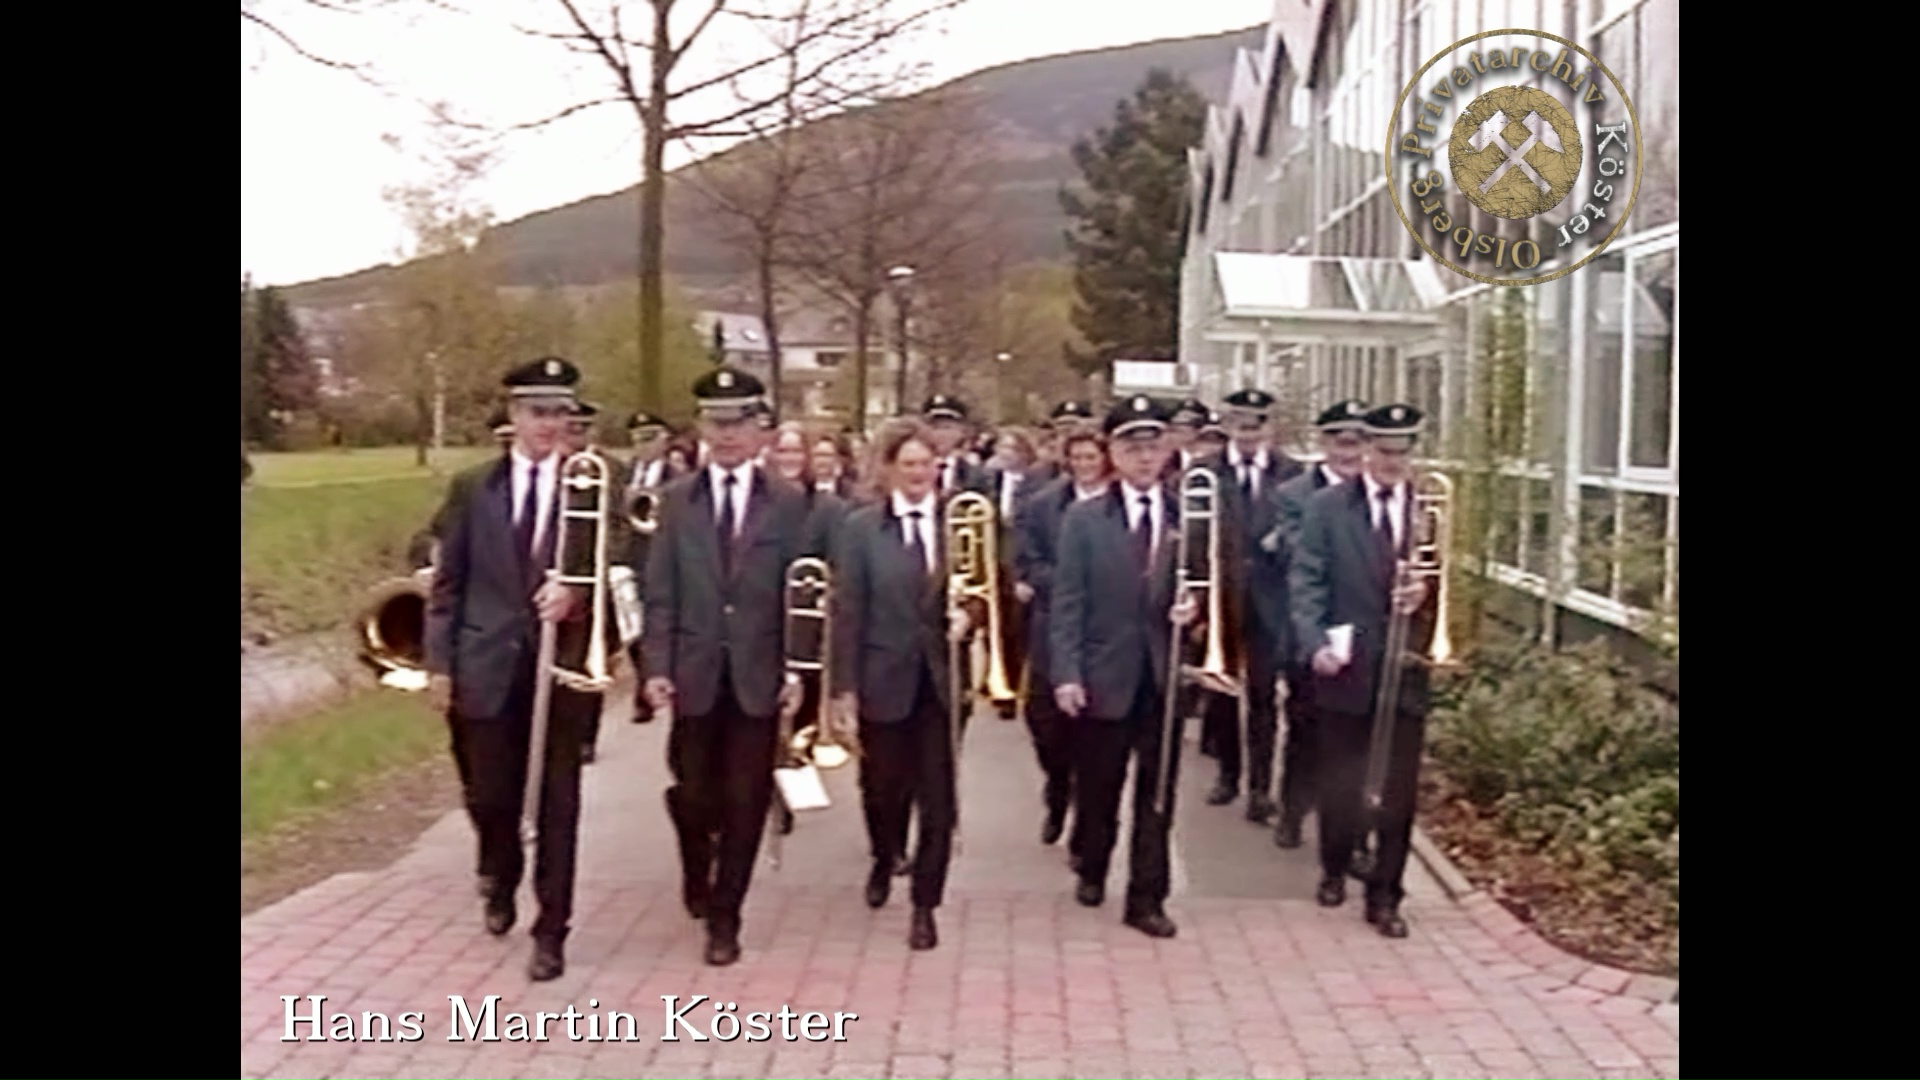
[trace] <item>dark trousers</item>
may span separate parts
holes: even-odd
[[[533,682],[532,663],[525,664],[501,716],[466,719],[464,742],[472,781],[470,810],[479,833],[479,872],[494,879],[494,900],[511,898],[525,872],[521,824],[530,747]],[[587,696],[556,688],[550,704],[534,873],[534,890],[541,909],[531,931],[536,938],[563,941],[569,929],[575,881],[581,774],[580,747]]]
[[[666,800],[679,840],[686,896],[707,903],[709,927],[717,934],[735,934],[764,831],[773,789],[773,771],[777,723],[775,717],[751,717],[738,707],[729,673],[724,670],[712,712],[698,717],[674,714],[668,738],[668,765],[675,784],[667,789]]]
[[[910,816],[917,806],[919,820],[912,872],[912,904],[917,908],[940,907],[949,867],[957,801],[950,719],[935,690],[932,673],[923,669],[913,707],[905,719],[891,723],[860,723],[864,753],[860,768],[862,803],[876,872],[888,872],[905,850]]]
[[[1276,670],[1273,657],[1276,646],[1271,636],[1255,624],[1249,635],[1246,667],[1248,700],[1245,739],[1243,748],[1239,703],[1222,695],[1210,695],[1205,720],[1215,723],[1221,786],[1238,789],[1244,770],[1249,798],[1255,794],[1272,799],[1272,772],[1277,727]]]
[[[463,805],[478,837],[480,819],[476,809],[473,774],[467,722],[454,707],[449,707],[445,714],[449,735],[449,751],[454,761],[461,788]]]
[[[1369,902],[1396,904],[1403,898],[1402,880],[1410,846],[1425,725],[1425,717],[1402,711],[1393,731],[1381,814],[1370,823],[1362,810],[1362,787],[1371,748],[1372,717],[1320,710],[1318,718],[1320,780],[1319,819],[1320,856],[1324,875],[1332,879],[1345,875],[1356,844],[1370,825],[1377,830],[1376,867],[1366,886]]]
[[[1282,772],[1280,780],[1280,804],[1284,819],[1297,823],[1316,807],[1316,752],[1318,744],[1316,714],[1313,704],[1313,676],[1310,668],[1293,666],[1288,669],[1289,695],[1286,704],[1287,734],[1282,754]]]
[[[1054,699],[1054,686],[1035,672],[1030,675],[1029,693],[1025,708],[1025,719],[1036,755],[1044,776],[1044,802],[1049,815],[1062,816],[1071,804],[1073,789],[1072,719],[1061,713]]]
[[[1127,914],[1160,912],[1170,890],[1169,831],[1177,791],[1181,741],[1176,728],[1168,763],[1171,789],[1165,818],[1155,813],[1155,796],[1161,777],[1160,753],[1164,704],[1151,678],[1144,678],[1126,719],[1116,722],[1084,717],[1072,720],[1076,767],[1076,833],[1080,836],[1081,876],[1084,881],[1104,884],[1117,840],[1119,803],[1130,757],[1134,762],[1134,803],[1130,852],[1131,874],[1127,889]]]
[[[591,699],[590,703],[582,706],[583,726],[581,741],[582,746],[590,748],[596,746],[600,728],[604,702],[604,694],[580,695]],[[567,693],[571,691],[557,690],[556,693]]]

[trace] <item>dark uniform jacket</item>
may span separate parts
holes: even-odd
[[[1273,490],[1304,472],[1301,463],[1270,448],[1266,467],[1260,470],[1251,501],[1239,486],[1238,470],[1229,454],[1222,458],[1223,479],[1235,486],[1240,545],[1242,554],[1241,571],[1248,611],[1270,643],[1286,639],[1290,617],[1287,600],[1286,566],[1283,560],[1276,560],[1261,542],[1274,529],[1277,506]]]
[[[832,694],[855,693],[862,722],[892,723],[904,720],[913,709],[923,666],[930,671],[935,691],[942,703],[949,705],[952,660],[947,639],[947,570],[944,528],[944,501],[935,497],[932,529],[936,568],[929,573],[924,558],[909,551],[890,496],[852,511],[840,529],[838,551],[833,561],[836,581],[832,603]]]
[[[1292,552],[1289,577],[1296,655],[1305,663],[1328,641],[1327,629],[1343,625],[1353,626],[1352,660],[1333,679],[1315,674],[1314,693],[1317,706],[1350,715],[1372,715],[1389,617],[1394,561],[1373,527],[1364,479],[1320,489],[1307,500],[1298,542]],[[1408,661],[1399,699],[1401,712],[1425,714],[1429,703],[1429,675],[1424,666]],[[1406,646],[1411,653],[1423,653],[1430,645],[1434,631],[1438,591],[1430,582],[1425,602],[1410,623]],[[1416,514],[1407,506],[1405,532],[1411,532]],[[1402,535],[1402,553],[1409,537]]]
[[[1049,643],[1053,685],[1081,684],[1088,696],[1088,715],[1101,720],[1123,720],[1128,714],[1145,679],[1158,691],[1165,692],[1172,627],[1167,618],[1173,599],[1176,549],[1175,530],[1182,527],[1177,499],[1163,483],[1161,490],[1162,532],[1149,574],[1139,573],[1122,485],[1116,482],[1106,497],[1077,503],[1066,509],[1058,537],[1057,559],[1052,580]]]
[[[1270,504],[1266,517],[1269,530],[1259,539],[1263,557],[1271,564],[1287,615],[1281,635],[1275,643],[1277,649],[1276,660],[1283,668],[1306,666],[1311,657],[1301,655],[1296,643],[1298,635],[1292,623],[1290,593],[1290,566],[1293,552],[1297,549],[1306,505],[1313,495],[1331,485],[1323,464],[1308,464],[1304,471],[1271,489],[1267,500]]]
[[[674,481],[661,492],[658,528],[650,546],[645,588],[646,613],[642,638],[643,677],[668,677],[674,682],[676,712],[686,716],[705,716],[714,710],[723,670],[729,675],[738,706],[751,717],[773,717],[784,676],[784,584],[787,568],[794,558],[821,554],[811,533],[805,493],[755,466],[745,517],[734,540],[732,575],[724,575],[718,515],[710,472],[700,469]]]
[[[1035,594],[1028,607],[1028,629],[1029,669],[1043,686],[1051,683],[1050,615],[1060,530],[1065,514],[1076,498],[1073,480],[1069,475],[1033,491],[1023,506],[1017,525],[1018,538],[1015,555],[1016,579],[1029,585]]]
[[[522,664],[531,663],[538,649],[539,624],[532,599],[551,563],[540,565],[519,550],[513,521],[510,457],[504,456],[458,473],[450,484],[445,504],[436,518],[441,550],[427,610],[427,663],[429,672],[451,676],[456,709],[471,720],[501,716]],[[561,663],[576,663],[584,651],[583,622],[577,619],[556,655]],[[557,508],[549,524],[550,535],[558,530]],[[557,500],[566,488],[556,485]]]

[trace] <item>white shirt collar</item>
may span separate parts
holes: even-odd
[[[1236,467],[1245,464],[1250,464],[1264,471],[1267,466],[1269,457],[1267,448],[1263,446],[1257,449],[1255,453],[1250,456],[1241,454],[1237,444],[1229,443],[1230,460]]]
[[[560,456],[556,453],[550,453],[546,457],[537,460],[527,456],[519,445],[515,444],[512,449],[511,453],[517,470],[530,465],[536,466],[543,471],[550,470]]]
[[[1340,475],[1323,462],[1316,466],[1323,478],[1329,486],[1337,485],[1344,482]]]
[[[711,482],[717,487],[723,487],[726,477],[731,473],[743,488],[752,481],[755,464],[751,459],[730,470],[725,468],[716,463],[710,463],[708,467]]]
[[[1081,500],[1098,497],[1107,493],[1111,488],[1111,481],[1105,482],[1093,488],[1082,487],[1076,480],[1072,485],[1073,492],[1076,500]]]
[[[904,520],[913,512],[918,511],[923,515],[922,520],[930,523],[934,516],[935,499],[931,492],[917,503],[909,502],[903,494],[896,490],[891,497],[894,514]]]
[[[1380,492],[1387,489],[1369,474],[1363,474],[1368,498],[1370,503],[1376,503],[1380,501]],[[1404,483],[1393,488],[1393,504],[1397,506],[1403,497]]]
[[[1124,500],[1128,508],[1130,516],[1139,506],[1141,496],[1147,496],[1151,497],[1150,509],[1157,510],[1159,502],[1160,485],[1156,484],[1146,489],[1135,488],[1131,483],[1123,480],[1120,485]]]

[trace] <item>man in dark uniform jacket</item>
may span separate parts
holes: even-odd
[[[1062,833],[1073,793],[1072,770],[1073,761],[1072,722],[1061,713],[1054,699],[1050,665],[1049,620],[1059,529],[1067,510],[1077,502],[1104,496],[1113,482],[1103,437],[1096,432],[1077,430],[1063,438],[1060,451],[1067,471],[1058,479],[1035,492],[1025,504],[1019,523],[1020,539],[1016,556],[1016,576],[1028,596],[1029,664],[1026,692],[1026,721],[1045,780],[1043,795],[1045,813],[1041,835],[1042,844],[1054,844]],[[1077,824],[1068,848],[1074,857],[1080,854],[1081,830]]]
[[[485,901],[485,925],[495,935],[505,934],[515,922],[514,896],[524,871],[521,831],[541,621],[564,623],[555,662],[577,669],[586,651],[581,596],[573,589],[543,581],[552,564],[562,492],[559,482],[562,437],[580,372],[563,358],[548,357],[516,369],[504,379],[513,396],[514,446],[507,455],[458,474],[451,483],[440,520],[440,547],[427,615],[428,691],[437,706],[456,708],[465,723]],[[531,930],[535,947],[528,974],[536,980],[552,979],[564,971],[563,944],[570,928],[578,820],[581,734],[576,715],[555,707],[550,714],[543,772],[534,884],[541,911]]]
[[[970,427],[967,406],[955,396],[934,393],[924,404],[921,415],[930,428],[940,456],[940,478],[936,489],[943,505],[961,490],[978,492],[991,498],[994,494],[990,476],[984,467],[972,461],[968,453],[967,438]]]
[[[1180,728],[1177,718],[1168,748],[1168,776],[1161,776],[1165,689],[1173,671],[1168,653],[1174,626],[1189,626],[1199,610],[1192,596],[1175,601],[1177,529],[1184,528],[1176,495],[1165,482],[1167,409],[1146,396],[1123,400],[1105,420],[1118,481],[1107,496],[1080,502],[1068,509],[1061,525],[1053,584],[1050,638],[1056,702],[1076,726],[1076,831],[1082,836],[1077,900],[1088,907],[1103,903],[1107,871],[1116,840],[1118,805],[1130,757],[1135,759],[1130,878],[1124,916],[1126,924],[1154,937],[1172,937],[1177,929],[1163,908],[1170,889],[1169,834],[1178,774]],[[1164,815],[1156,798],[1166,784]]]
[[[1357,479],[1366,443],[1364,421],[1368,409],[1364,401],[1350,400],[1335,404],[1318,416],[1319,444],[1325,459],[1271,490],[1270,527],[1259,546],[1273,568],[1271,587],[1279,587],[1284,602],[1291,553],[1296,549],[1306,504],[1318,490]],[[1315,807],[1317,730],[1312,691],[1314,683],[1310,667],[1294,646],[1295,634],[1291,625],[1290,604],[1284,605],[1290,614],[1282,636],[1276,643],[1276,661],[1282,674],[1287,725],[1280,782],[1280,815],[1275,834],[1276,846],[1290,849],[1300,847],[1303,818]]]
[[[1071,436],[1081,432],[1098,434],[1099,427],[1090,403],[1083,401],[1062,401],[1054,407],[1045,426],[1045,438],[1042,445],[1040,458],[1029,470],[1027,484],[1035,491],[1064,477],[1068,473],[1066,442]]]
[[[683,899],[692,915],[708,922],[707,963],[726,966],[739,958],[740,913],[766,823],[772,792],[778,708],[793,689],[784,678],[784,580],[791,561],[810,554],[807,500],[801,491],[759,467],[754,460],[763,439],[755,408],[765,389],[751,374],[723,365],[693,384],[710,461],[701,470],[670,484],[663,493],[647,567],[643,640],[645,692],[656,710],[673,710],[668,753],[674,783],[665,794],[683,858]]]
[[[1243,557],[1238,567],[1236,596],[1245,634],[1246,745],[1243,749],[1238,714],[1221,732],[1219,781],[1209,801],[1219,805],[1237,796],[1244,748],[1248,798],[1244,816],[1251,822],[1266,823],[1275,816],[1272,772],[1277,724],[1276,659],[1289,617],[1286,601],[1284,566],[1274,562],[1258,543],[1272,529],[1272,489],[1303,472],[1301,464],[1273,448],[1275,398],[1265,391],[1249,387],[1226,398],[1224,422],[1229,439],[1222,464],[1236,494],[1237,538]]]
[[[644,585],[650,536],[632,528],[626,521],[633,497],[641,490],[659,491],[684,472],[669,461],[666,452],[673,431],[671,425],[649,413],[640,410],[628,419],[627,430],[634,451],[626,469],[626,482],[619,505],[624,533],[628,538],[625,553],[627,565],[633,570],[641,587],[644,608]],[[646,723],[652,720],[652,705],[647,701],[643,681],[637,680],[636,699],[632,718],[635,723]],[[640,643],[636,642],[628,650],[637,671],[641,665]]]
[[[1357,839],[1373,824],[1380,840],[1377,862],[1366,884],[1366,919],[1387,937],[1405,937],[1408,928],[1399,914],[1429,699],[1429,673],[1417,660],[1405,662],[1379,819],[1370,823],[1362,816],[1362,784],[1371,744],[1372,715],[1385,659],[1382,648],[1392,609],[1410,612],[1407,653],[1424,655],[1434,636],[1438,591],[1417,580],[1403,591],[1395,588],[1395,562],[1410,550],[1409,534],[1418,524],[1413,501],[1412,451],[1423,415],[1410,405],[1390,405],[1373,410],[1366,418],[1369,442],[1360,479],[1321,490],[1309,500],[1290,569],[1291,603],[1300,656],[1307,657],[1316,677],[1313,690],[1321,741],[1320,851],[1323,875],[1317,898],[1323,906],[1336,906],[1344,901],[1346,876]]]

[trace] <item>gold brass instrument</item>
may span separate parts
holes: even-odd
[[[1181,477],[1178,493],[1179,518],[1173,531],[1175,576],[1173,593],[1176,604],[1183,593],[1204,601],[1208,626],[1206,652],[1199,666],[1184,663],[1189,627],[1174,625],[1171,631],[1155,799],[1156,813],[1166,815],[1172,796],[1172,754],[1175,741],[1181,737],[1180,690],[1189,683],[1240,697],[1243,713],[1245,698],[1228,668],[1221,625],[1224,610],[1220,557],[1219,478],[1212,468],[1203,464],[1190,467]],[[1201,544],[1194,543],[1194,530],[1202,531]],[[1196,565],[1196,555],[1204,559],[1204,565]]]
[[[825,714],[828,704],[823,684],[819,702],[820,714],[796,733],[792,725],[801,704],[805,675],[815,674],[824,681],[829,670],[831,623],[829,600],[832,572],[824,559],[803,556],[789,564],[784,581],[784,656],[790,699],[780,706],[775,774],[776,798],[769,815],[771,864],[777,869],[781,864],[783,830],[778,822],[783,807],[790,813],[827,807],[831,804],[817,771],[840,767],[852,758],[850,751],[835,740]]]
[[[625,508],[628,523],[635,533],[642,535],[652,535],[658,528],[659,493],[657,489],[644,487],[629,491]]]
[[[530,843],[538,835],[553,686],[556,682],[579,693],[602,693],[613,684],[608,644],[608,619],[611,612],[608,540],[610,470],[605,459],[589,449],[566,457],[559,469],[559,511],[554,525],[553,563],[544,576],[546,583],[585,589],[589,625],[583,666],[577,670],[561,666],[556,657],[558,624],[542,620],[536,671],[525,795],[523,833]],[[567,572],[573,551],[574,528],[583,525],[590,530],[592,566],[587,574]]]
[[[360,658],[379,674],[380,684],[389,688],[415,692],[424,690],[428,684],[425,649],[426,615],[434,571],[432,567],[425,567],[408,576],[389,579],[372,589],[356,623],[360,642]]]
[[[1408,555],[1396,560],[1394,580],[1396,590],[1422,580],[1438,592],[1435,601],[1436,622],[1432,641],[1424,655],[1414,656],[1407,651],[1412,618],[1393,605],[1386,630],[1368,758],[1362,794],[1365,825],[1361,844],[1363,861],[1371,863],[1381,817],[1404,668],[1409,659],[1437,669],[1450,666],[1453,659],[1447,628],[1448,607],[1447,560],[1451,547],[1453,484],[1447,476],[1433,471],[1419,476],[1413,485],[1409,521]]]
[[[948,502],[946,512],[951,607],[967,599],[979,600],[984,607],[987,624],[983,627],[988,653],[986,681],[986,697],[999,704],[1017,700],[1018,693],[1011,680],[1004,650],[999,574],[998,531],[998,509],[989,497],[975,492],[962,491]],[[971,678],[964,685],[971,691]]]

